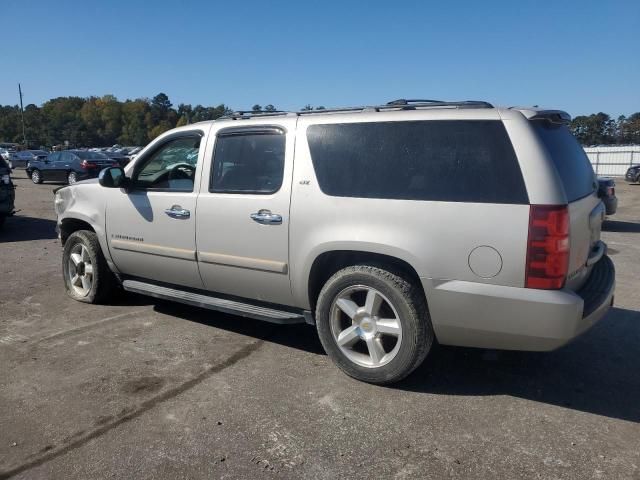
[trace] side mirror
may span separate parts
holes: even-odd
[[[126,187],[127,183],[127,178],[124,171],[121,167],[109,167],[102,170],[99,174],[99,184],[104,187],[109,188],[122,188]]]

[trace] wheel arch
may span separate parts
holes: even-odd
[[[343,268],[354,265],[370,265],[385,269],[409,279],[422,289],[420,278],[415,268],[406,260],[395,256],[368,251],[358,250],[341,249],[326,251],[320,254],[313,261],[308,276],[307,293],[310,310],[315,311],[317,298],[323,286],[332,275]]]
[[[76,231],[83,230],[87,230],[91,231],[96,232],[95,228],[87,221],[73,217],[62,219],[59,227],[60,231],[60,239],[62,244],[64,245],[69,236]]]

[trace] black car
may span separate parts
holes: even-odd
[[[632,183],[636,183],[640,182],[640,165],[632,165],[627,171],[625,176],[625,180],[628,182]]]
[[[122,153],[105,151],[104,154],[106,155],[112,160],[118,163],[119,166],[124,168],[129,162],[130,158]]]
[[[50,153],[42,150],[26,150],[12,154],[10,158],[12,166],[14,169],[18,168],[27,169],[31,162],[39,160],[40,161],[44,161]]]
[[[615,182],[612,178],[608,177],[598,177],[598,186],[599,184],[598,194],[605,206],[606,211],[606,215],[612,215],[616,213],[617,208],[618,200],[615,194]]]
[[[14,203],[15,197],[14,186],[11,180],[11,175],[10,177],[11,170],[7,162],[0,156],[0,228],[4,223],[5,219],[14,213]]]
[[[97,177],[100,171],[106,167],[117,166],[118,164],[103,153],[77,150],[67,150],[69,151],[56,152],[52,153],[44,160],[32,161],[27,169],[27,173],[31,178],[34,183],[38,184],[44,181],[61,181],[69,184],[73,184],[79,181]]]

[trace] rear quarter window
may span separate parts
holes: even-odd
[[[528,198],[517,158],[501,121],[431,121],[380,122],[311,125],[306,132],[315,172],[321,189],[327,195],[349,197],[486,203],[527,204]]]
[[[592,166],[581,145],[571,133],[566,125],[552,123],[546,120],[531,120],[537,135],[545,146],[555,166],[565,190],[568,202],[572,202],[591,194],[597,187],[596,178]]]

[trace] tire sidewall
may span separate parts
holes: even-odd
[[[405,376],[414,368],[417,347],[417,343],[422,341],[429,342],[429,337],[424,335],[428,320],[419,318],[416,309],[400,291],[391,282],[365,270],[354,270],[346,269],[339,272],[329,279],[318,297],[316,312],[316,322],[319,337],[325,350],[337,365],[349,375],[358,379],[374,383],[389,383],[397,380]],[[374,288],[384,295],[393,305],[398,315],[402,330],[402,337],[400,349],[394,358],[388,363],[380,367],[374,368],[363,367],[353,362],[340,350],[331,332],[330,317],[331,306],[336,296],[346,288],[355,285],[362,285]],[[410,369],[408,373],[402,374],[406,369]]]
[[[65,243],[62,258],[62,265],[65,290],[70,297],[81,302],[92,303],[94,302],[99,285],[100,279],[103,272],[100,271],[100,267],[98,255],[90,241],[88,242],[87,233],[80,231],[71,234]],[[79,244],[84,245],[88,252],[91,259],[93,269],[92,284],[91,288],[88,294],[83,296],[78,294],[73,288],[70,283],[69,272],[69,260],[72,249]]]

